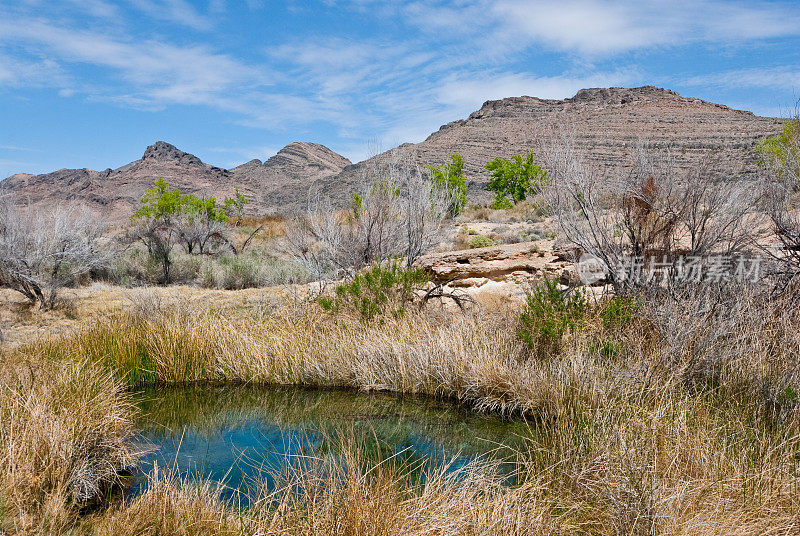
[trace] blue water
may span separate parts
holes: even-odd
[[[477,458],[509,459],[522,443],[528,427],[524,423],[465,411],[446,402],[381,394],[369,394],[338,390],[312,390],[297,388],[266,388],[240,386],[196,386],[142,391],[134,394],[142,417],[138,420],[143,444],[150,450],[141,466],[145,474],[157,463],[161,467],[174,468],[182,477],[201,478],[223,484],[222,497],[247,502],[247,497],[258,488],[271,489],[274,485],[273,474],[309,456],[334,456],[342,438],[355,439],[366,456],[379,460],[392,456],[394,461],[414,465],[442,466],[453,472]],[[140,477],[132,492],[141,492],[146,485],[146,479]]]

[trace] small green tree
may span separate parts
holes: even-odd
[[[514,155],[511,160],[498,157],[486,164],[485,168],[490,171],[493,178],[489,181],[488,189],[494,193],[495,199],[492,208],[508,208],[525,199],[529,195],[533,195],[541,191],[542,187],[547,184],[548,178],[547,174],[540,166],[535,163],[534,157],[532,153],[524,157],[520,155]]]
[[[244,213],[245,206],[249,201],[246,196],[239,191],[236,187],[234,197],[226,197],[224,201],[224,210],[229,218],[235,218],[237,226],[240,223]]]
[[[200,198],[191,194],[181,194],[179,189],[171,189],[163,178],[159,178],[140,200],[142,204],[132,217],[133,222],[139,223],[138,238],[146,245],[151,261],[160,266],[162,274],[162,282],[166,284],[171,283],[172,251],[175,244],[182,244],[188,254],[209,254],[213,243],[218,246],[230,245],[238,253],[226,235],[226,228],[229,221],[228,211],[235,213],[247,203],[246,197],[236,190],[236,198],[227,198],[225,205],[220,206],[214,197]]]
[[[201,254],[206,253],[211,242],[225,242],[223,235],[223,230],[229,221],[226,207],[219,207],[215,198],[211,197],[204,199],[189,194],[182,197],[182,212],[178,222],[178,231],[186,247],[186,251],[191,254],[196,251]]]
[[[447,193],[450,199],[450,204],[448,208],[448,213],[451,217],[459,214],[466,204],[466,193],[467,189],[463,171],[463,167],[464,163],[463,158],[459,153],[452,153],[450,156],[452,163],[439,166],[429,166],[430,175],[435,187],[443,188]]]
[[[163,283],[167,284],[171,281],[172,249],[180,237],[174,225],[175,221],[184,209],[184,198],[178,189],[172,190],[163,178],[158,178],[155,182],[153,187],[147,190],[141,200],[142,206],[132,215],[132,220],[141,223],[139,230],[139,238],[146,246],[151,259],[161,267]]]
[[[786,169],[800,179],[800,143],[800,115],[786,121],[779,135],[766,138],[757,144],[756,150],[760,157],[760,165],[776,169],[778,173],[785,173]]]
[[[141,200],[142,205],[133,215],[133,220],[142,219],[150,219],[169,224],[183,209],[184,199],[178,188],[171,190],[167,182],[162,178],[158,178],[155,182],[153,187],[147,190]]]

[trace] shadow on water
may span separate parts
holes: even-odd
[[[512,459],[515,448],[521,445],[528,429],[525,422],[470,412],[444,401],[376,393],[361,393],[343,390],[315,390],[287,387],[277,388],[242,385],[206,386],[147,389],[135,393],[135,400],[141,412],[138,423],[144,443],[152,448],[142,467],[145,473],[155,464],[175,468],[179,474],[202,477],[224,484],[223,496],[228,499],[246,499],[248,486],[256,482],[269,488],[273,485],[272,474],[305,455],[335,457],[339,442],[330,438],[355,437],[365,458],[378,461],[392,455],[408,466],[440,466],[454,472],[476,458]],[[146,485],[146,479],[140,478],[131,493],[140,493]]]

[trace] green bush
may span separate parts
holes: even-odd
[[[530,347],[543,353],[550,353],[558,349],[562,338],[567,332],[576,331],[581,328],[588,312],[588,305],[584,291],[579,289],[569,292],[562,291],[559,287],[558,281],[554,279],[546,279],[527,295],[525,307],[520,317],[520,328],[518,334]]]
[[[473,248],[478,248],[490,246],[494,245],[494,241],[489,237],[482,235],[475,235],[470,238],[469,243],[469,247],[475,249]]]
[[[333,297],[320,297],[319,303],[326,310],[334,313],[347,312],[356,313],[366,320],[390,314],[395,317],[402,317],[406,308],[415,298],[415,291],[430,280],[424,270],[417,268],[409,268],[396,261],[387,262],[373,265],[355,276],[351,281],[337,285]]]
[[[495,199],[491,208],[509,208],[524,200],[530,195],[538,193],[549,180],[547,173],[535,162],[533,154],[528,154],[524,158],[520,155],[514,155],[511,160],[503,158],[496,158],[484,166],[490,172],[493,178],[489,182],[487,188],[494,193]]]
[[[774,166],[778,168],[780,174],[781,170],[793,168],[792,163],[797,163],[800,158],[800,117],[794,117],[784,122],[782,130],[780,134],[775,136],[769,137],[759,142],[756,146],[756,151],[760,158],[759,163],[763,166],[770,167]],[[792,170],[799,180],[800,178],[800,167]]]
[[[451,216],[456,216],[462,211],[466,204],[467,199],[466,195],[467,189],[466,183],[463,172],[463,167],[464,163],[463,158],[459,153],[452,153],[451,156],[452,163],[439,166],[429,166],[431,178],[436,187],[444,189],[448,194],[450,198],[450,205],[447,212]]]
[[[261,268],[256,259],[242,256],[227,256],[220,259],[220,265],[222,268],[222,275],[217,287],[228,290],[238,290],[248,288],[255,288],[263,286],[263,277]]]
[[[636,300],[632,297],[616,296],[610,300],[601,308],[600,315],[604,327],[608,329],[616,329],[626,324],[631,321],[638,307]]]

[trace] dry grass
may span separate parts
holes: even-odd
[[[150,477],[151,485],[147,492],[128,505],[87,520],[83,527],[92,532],[125,536],[173,534],[345,535],[359,536],[479,534],[485,536],[552,532],[573,529],[568,520],[552,516],[553,504],[534,484],[525,484],[513,487],[504,486],[493,464],[479,461],[449,474],[445,468],[405,464],[392,457],[375,458],[365,456],[363,446],[352,437],[341,436],[335,449],[337,456],[298,457],[281,473],[275,474],[276,491],[263,490],[251,509],[238,512],[220,502],[212,484],[200,481],[180,481],[174,474],[155,471]]]
[[[8,530],[58,533],[73,523],[78,509],[101,496],[118,480],[118,471],[136,466],[137,456],[131,443],[133,429],[131,417],[133,409],[124,393],[122,385],[107,368],[85,361],[46,361],[7,353],[2,354],[3,367],[0,373],[0,510],[0,527]]]
[[[321,385],[384,390],[447,397],[482,410],[525,415],[532,422],[526,448],[518,454],[519,484],[506,486],[489,466],[478,464],[456,478],[432,469],[423,481],[411,479],[409,470],[391,460],[364,460],[355,446],[347,446],[337,459],[313,459],[284,477],[285,486],[244,514],[220,503],[211,487],[186,486],[167,474],[154,477],[149,492],[129,504],[118,505],[83,521],[85,530],[102,534],[575,534],[792,534],[800,530],[800,428],[797,311],[790,302],[741,293],[723,298],[699,295],[673,302],[644,302],[633,320],[613,326],[592,312],[579,332],[568,334],[556,355],[534,355],[518,340],[515,311],[485,311],[478,315],[416,314],[369,323],[326,315],[313,306],[287,304],[276,311],[247,307],[219,312],[188,306],[111,316],[76,333],[21,348],[24,354],[49,356],[52,363],[85,363],[90,371],[115,370],[129,383],[176,383],[198,381],[244,381],[271,384]],[[77,400],[51,398],[46,403],[57,408],[72,408]],[[20,513],[7,515],[20,527]]]

